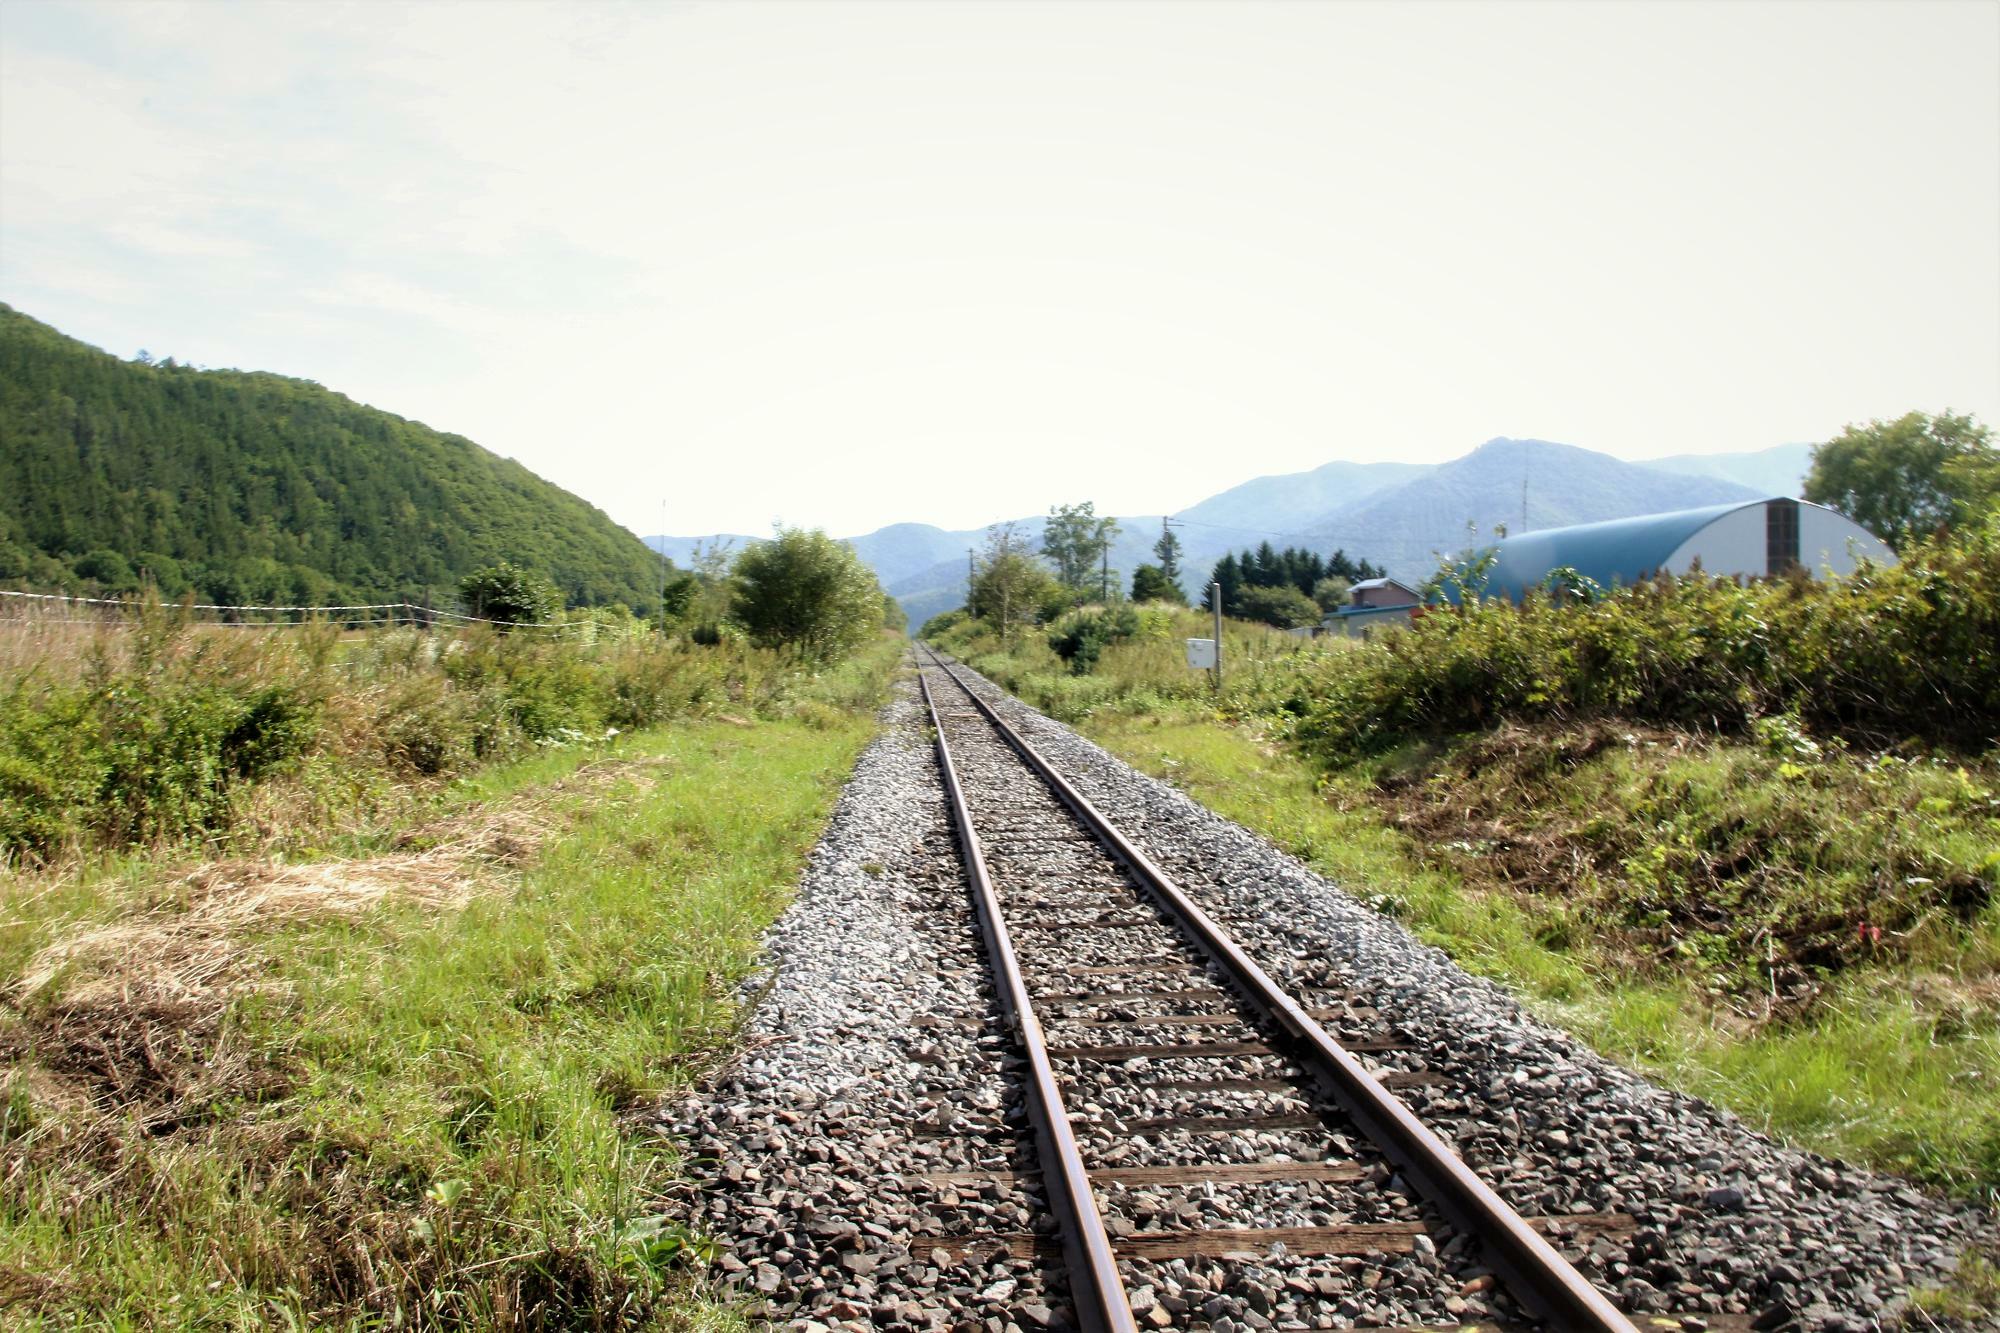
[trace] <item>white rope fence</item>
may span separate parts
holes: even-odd
[[[481,624],[558,632],[584,628],[590,621],[521,622],[500,620],[402,602],[391,603],[319,606],[276,606],[213,604],[189,604],[191,611],[267,615],[294,615],[336,619],[346,626],[394,625],[460,625]],[[135,608],[133,600],[32,593],[0,589],[0,599],[15,599],[13,603],[0,602],[0,610],[17,609],[25,614],[0,615],[0,623],[103,623],[103,616],[26,614],[39,606],[55,611],[70,611],[88,607],[104,607],[127,613]],[[236,628],[288,628],[311,622],[298,620],[231,620],[202,618],[201,624]],[[385,616],[363,616],[356,613],[390,612]]]

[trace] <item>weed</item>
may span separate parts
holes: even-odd
[[[1943,1287],[1923,1289],[1912,1293],[1911,1304],[1919,1316],[1940,1317],[1967,1323],[2000,1315],[2000,1260],[1974,1251],[1962,1256],[1949,1284]]]
[[[0,687],[0,868],[124,846],[199,839],[215,847],[255,832],[254,806],[272,807],[272,789],[288,789],[294,830],[311,808],[339,808],[357,783],[448,777],[539,747],[592,746],[622,731],[734,709],[839,729],[850,706],[879,698],[895,643],[885,638],[841,665],[810,673],[789,658],[731,640],[706,648],[684,641],[605,635],[553,641],[477,630],[439,639],[406,628],[342,638],[322,626],[251,635],[189,624],[175,609],[152,606],[129,625],[108,627],[80,650],[73,637],[54,642],[57,656],[24,658]]]
[[[0,1298],[13,1318],[124,1327],[645,1327],[663,1321],[719,1327],[720,1314],[694,1301],[672,1317],[665,1303],[707,1253],[706,1240],[657,1216],[675,1165],[665,1140],[633,1129],[626,1114],[695,1079],[734,1028],[733,994],[870,728],[864,711],[847,710],[838,724],[696,722],[619,739],[615,760],[577,749],[543,751],[465,783],[454,814],[409,832],[407,849],[307,866],[236,862],[165,878],[53,874],[26,918],[41,947],[8,949],[10,1005],[0,1013]],[[155,932],[116,948],[91,943],[105,929]]]

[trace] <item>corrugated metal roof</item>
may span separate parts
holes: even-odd
[[[1403,604],[1391,606],[1371,607],[1343,606],[1323,618],[1321,623],[1325,624],[1330,620],[1353,618],[1362,618],[1390,614],[1408,614],[1421,608],[1421,604]]]
[[[1697,532],[1732,512],[1769,503],[1761,499],[1542,530],[1505,538],[1492,549],[1498,552],[1483,595],[1520,598],[1528,588],[1538,587],[1550,570],[1568,566],[1606,588],[1631,584],[1661,568],[1672,553]]]

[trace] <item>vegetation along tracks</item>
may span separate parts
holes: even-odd
[[[1225,931],[1104,818],[944,661],[933,653],[921,676],[948,796],[1002,1006],[1027,1066],[1026,1099],[1079,1323],[1088,1330],[1170,1326],[1202,1312],[1128,1303],[1122,1272],[1250,1254],[1358,1255],[1447,1247],[1456,1235],[1476,1238],[1466,1262],[1489,1265],[1526,1310],[1559,1328],[1632,1330],[1632,1324],[1564,1259],[1536,1225],[1510,1209],[1356,1057],[1395,1044],[1395,1035],[1335,986],[1289,995]],[[1152,1189],[1195,1189],[1259,1220],[1253,1227],[1159,1229]],[[1035,1236],[927,1238],[926,1247],[1002,1246],[1032,1254],[1045,1243]],[[1564,1217],[1556,1224],[1570,1236],[1619,1225],[1612,1216]]]

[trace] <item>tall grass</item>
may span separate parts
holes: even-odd
[[[1108,639],[1090,659],[1088,671],[1079,672],[1050,643],[1075,634],[1069,620],[1103,613],[1086,610],[1047,627],[1022,629],[1005,642],[976,620],[957,623],[936,638],[939,645],[1049,714],[1074,723],[1099,710],[1150,711],[1163,708],[1209,710],[1264,697],[1291,677],[1306,659],[1343,649],[1339,641],[1301,639],[1264,626],[1231,620],[1224,623],[1225,694],[1216,695],[1209,673],[1187,667],[1185,640],[1212,637],[1213,621],[1207,613],[1150,603],[1131,610],[1129,631]]]
[[[1084,733],[1220,813],[1259,831],[1473,971],[1512,985],[1540,1014],[1672,1085],[1710,1098],[1792,1141],[1987,1199],[2000,1198],[2000,904],[1990,903],[1966,921],[1948,907],[1874,944],[1856,940],[1851,920],[1832,933],[1851,952],[1813,970],[1780,972],[1777,978],[1815,976],[1811,998],[1773,994],[1762,919],[1809,910],[1817,898],[1809,870],[1780,855],[1768,876],[1738,884],[1752,900],[1748,916],[1712,916],[1709,930],[1668,919],[1635,923],[1623,915],[1649,889],[1589,869],[1588,844],[1548,835],[1550,827],[1595,838],[1673,837],[1598,796],[1639,765],[1670,786],[1683,762],[1736,768],[1743,807],[1700,805],[1695,811],[1749,828],[1769,782],[1750,779],[1756,759],[1723,742],[1687,759],[1672,752],[1610,750],[1566,768],[1576,788],[1565,800],[1523,794],[1514,819],[1498,826],[1447,755],[1401,771],[1438,803],[1472,811],[1456,830],[1406,820],[1366,765],[1322,766],[1256,728],[1166,712],[1140,714],[1100,710],[1082,722]],[[1878,847],[1834,825],[1818,839],[1818,857],[1833,875],[1866,874]],[[1587,879],[1527,871],[1507,847],[1540,848],[1555,863],[1581,853]],[[1996,845],[1993,824],[1959,813],[1954,836]],[[1934,825],[1921,823],[1894,837],[1922,843]],[[1653,898],[1692,909],[1700,898]]]
[[[777,912],[871,724],[863,708],[811,722],[690,722],[618,742],[618,781],[577,786],[552,809],[563,826],[515,885],[498,884],[455,914],[389,901],[368,914],[311,919],[234,941],[254,985],[197,1005],[91,1004],[100,970],[125,966],[113,955],[60,977],[19,1011],[0,1014],[0,1303],[11,1326],[189,1329],[320,1328],[654,1328],[699,1241],[659,1217],[675,1158],[641,1113],[698,1073],[732,1034],[735,992],[763,926]],[[504,823],[513,794],[562,789],[579,756],[556,750],[498,769],[462,794]]]
[[[192,839],[224,847],[273,824],[298,829],[313,806],[328,817],[414,779],[451,777],[537,747],[583,744],[672,718],[720,715],[783,716],[827,707],[809,697],[823,673],[791,658],[728,639],[709,646],[633,633],[541,638],[477,628],[439,635],[407,628],[348,635],[328,626],[252,630],[196,625],[176,608],[152,605],[105,627],[0,625],[0,862],[45,862],[77,851]],[[264,817],[278,803],[289,807],[284,818]]]

